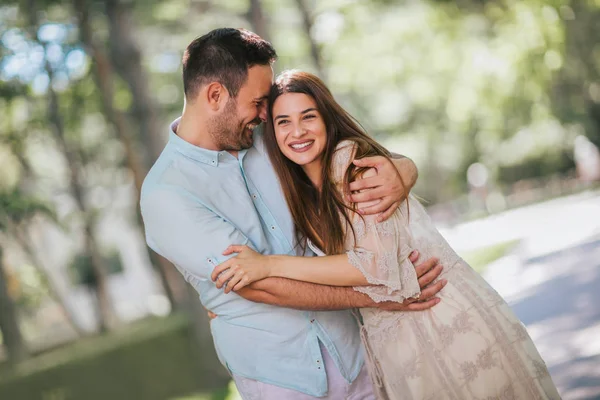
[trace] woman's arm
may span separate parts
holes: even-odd
[[[218,289],[227,284],[224,292],[235,291],[253,282],[270,277],[279,277],[319,284],[335,286],[360,286],[369,285],[363,274],[350,264],[347,254],[319,257],[310,257],[275,255],[266,256],[258,253],[247,246],[230,246],[222,255],[239,254],[218,266],[213,270],[211,278],[215,281]]]
[[[328,256],[318,257],[300,257],[276,255],[270,259],[271,265],[271,277],[280,277],[314,283],[335,286],[360,286],[369,285],[369,283],[360,271],[350,264],[347,254]]]

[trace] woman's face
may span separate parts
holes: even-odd
[[[327,135],[324,121],[313,98],[305,94],[299,93],[284,93],[275,100],[272,111],[275,134],[278,146],[286,158],[299,165],[306,166],[315,162],[320,163],[326,146]]]

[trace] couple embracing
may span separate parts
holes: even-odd
[[[272,67],[277,55],[271,44],[247,30],[222,28],[198,38],[187,47],[183,60],[184,109],[181,118],[170,125],[169,142],[144,181],[141,202],[148,246],[171,261],[198,293],[203,306],[218,316],[210,322],[218,357],[233,377],[243,399],[475,399],[560,399],[548,372],[526,330],[501,297],[453,251],[434,226],[422,205],[409,193],[417,178],[416,167],[409,159],[392,154],[379,144],[339,105],[320,78],[306,72],[286,71],[274,80]]]

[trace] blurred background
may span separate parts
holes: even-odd
[[[190,40],[221,26],[246,27],[272,42],[279,53],[276,72],[293,67],[314,72],[325,79],[339,101],[377,138],[391,150],[412,157],[421,171],[415,192],[424,198],[443,235],[508,301],[527,326],[565,399],[600,399],[600,115],[600,0],[326,0],[63,0],[1,0],[0,15],[0,399],[71,400],[130,399],[169,400],[234,399],[238,396],[215,356],[207,318],[196,296],[169,263],[146,248],[137,205],[141,181],[166,142],[168,125],[182,110],[181,55]]]

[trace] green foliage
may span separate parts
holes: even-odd
[[[42,215],[51,220],[56,221],[56,216],[54,212],[46,202],[24,195],[20,190],[16,189],[10,192],[0,192],[0,230],[5,230],[11,225],[17,225],[31,218],[35,215]]]
[[[216,377],[215,370],[221,366],[203,365],[202,356],[193,345],[193,333],[188,320],[181,316],[174,316],[167,319],[153,319],[134,324],[125,330],[109,335],[85,339],[74,344],[36,357],[23,363],[14,371],[0,371],[0,399],[115,400],[143,399],[148,400],[162,400],[199,391],[223,388],[226,382]]]
[[[94,289],[97,285],[96,278],[94,274],[91,256],[87,254],[81,253],[75,256],[69,266],[69,271],[74,283],[84,285]],[[117,274],[123,272],[124,269],[122,263],[120,255],[115,249],[103,257],[104,259],[104,265],[106,265],[106,272],[109,274]]]
[[[553,159],[565,160],[562,155],[572,151],[574,137],[581,133],[600,144],[600,47],[596,39],[600,34],[600,7],[597,1],[545,0],[463,0],[455,1],[437,0],[403,1],[375,0],[356,2],[339,0],[327,2],[306,1],[315,22],[310,35],[322,51],[327,81],[338,99],[385,145],[414,159],[421,168],[419,191],[434,202],[461,194],[466,188],[465,170],[474,162],[481,162],[489,168],[493,180],[504,170],[522,164],[525,177],[536,177],[558,173],[574,166],[545,162],[542,153]],[[147,82],[157,104],[163,127],[182,110],[182,97],[179,59],[183,50],[191,39],[213,28],[226,25],[252,28],[247,14],[249,2],[240,0],[187,2],[183,0],[155,1],[126,2],[133,13],[132,23],[148,74]],[[68,82],[58,85],[62,112],[69,140],[80,145],[85,161],[108,169],[124,168],[122,158],[107,155],[116,147],[110,125],[104,121],[94,124],[87,122],[103,111],[89,71],[93,61],[88,54],[78,67],[67,63],[67,56],[81,50],[70,6],[52,2],[39,22],[56,24],[67,34],[51,44],[61,48],[63,57],[53,64],[56,79],[68,76]],[[290,0],[261,2],[267,15],[270,34],[280,56],[276,69],[298,68],[314,71],[309,42],[296,3]],[[96,40],[108,54],[111,47],[105,2],[89,0],[88,9]],[[135,96],[121,78],[115,75],[114,101],[117,108],[131,115],[135,113]],[[0,22],[15,28],[26,38],[29,27],[11,13],[0,10]],[[20,75],[14,82],[31,87],[36,74]],[[20,55],[0,43],[6,64]],[[523,136],[536,138],[533,145],[523,145]],[[137,151],[142,154],[146,145],[139,136]],[[504,179],[519,180],[520,175],[504,174]],[[7,89],[7,96],[24,91]],[[19,15],[26,16],[28,11],[21,7]],[[47,124],[35,124],[43,131]]]
[[[33,313],[42,305],[44,301],[48,299],[49,292],[47,278],[36,268],[28,264],[25,264],[20,266],[15,272],[19,286],[18,294],[14,300],[20,311]]]

